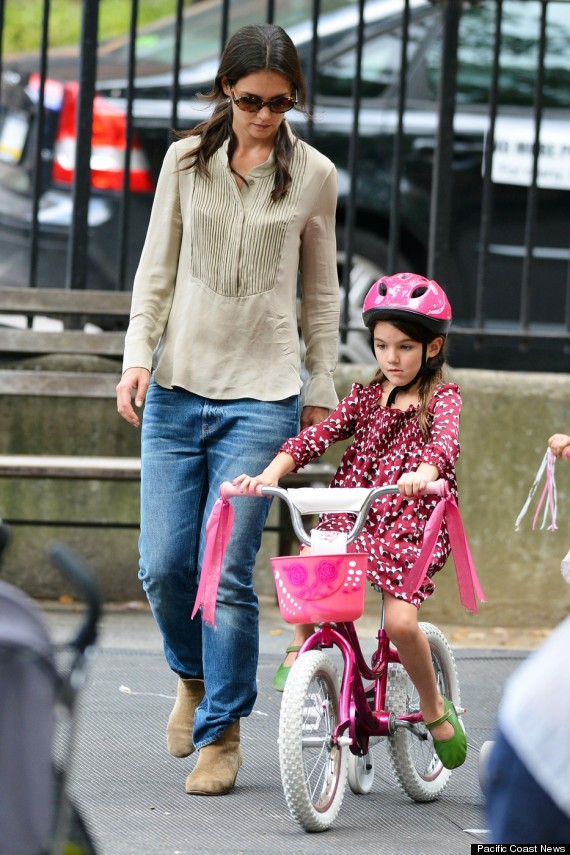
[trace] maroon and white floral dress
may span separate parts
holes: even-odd
[[[446,479],[453,494],[457,494],[455,465],[459,452],[458,434],[461,399],[459,387],[450,383],[439,386],[430,403],[430,439],[426,442],[420,430],[417,407],[411,406],[405,411],[379,405],[382,385],[375,383],[365,386],[355,382],[350,392],[324,422],[305,429],[297,436],[286,441],[279,449],[292,455],[298,469],[323,454],[330,445],[353,436],[353,441],[345,452],[330,487],[371,487],[387,484],[395,484],[403,473],[413,471],[423,462],[437,466],[441,478]],[[449,537],[444,523],[438,537],[426,579],[420,588],[410,596],[399,591],[420,553],[425,525],[439,499],[432,496],[409,499],[398,494],[385,497],[374,503],[361,534],[353,543],[355,551],[369,553],[367,574],[370,581],[390,594],[418,606],[434,591],[432,576],[443,567],[450,552]],[[322,514],[317,529],[347,531],[354,521],[354,514]]]

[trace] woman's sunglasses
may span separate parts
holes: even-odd
[[[234,104],[242,111],[253,113],[259,112],[264,107],[268,107],[271,112],[281,114],[289,111],[298,103],[294,98],[287,96],[280,96],[270,100],[264,101],[259,96],[253,95],[244,95],[237,98],[234,91],[231,87],[230,90],[231,96]]]

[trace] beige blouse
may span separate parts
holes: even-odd
[[[271,202],[275,164],[274,156],[248,173],[247,183],[240,191],[228,165],[227,143],[209,159],[210,180],[178,165],[181,155],[196,144],[196,137],[175,142],[167,151],[160,175],[145,243],[134,284],[130,324],[126,336],[123,370],[135,366],[153,369],[156,382],[167,388],[178,386],[209,399],[251,398],[272,401],[298,394],[301,388],[301,357],[297,317],[297,280],[300,272],[302,285],[301,319],[307,377],[303,390],[303,404],[333,408],[338,401],[332,379],[337,357],[339,310],[339,287],[336,262],[335,215],[337,192],[336,170],[332,162],[301,140],[297,141],[291,168],[292,185],[284,200]]]

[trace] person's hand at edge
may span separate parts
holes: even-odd
[[[561,457],[570,463],[570,436],[560,433],[558,433],[551,436],[548,441],[548,446],[550,450],[556,458],[561,458]]]
[[[117,409],[120,415],[128,422],[136,427],[140,427],[140,418],[133,408],[132,403],[133,397],[136,408],[142,408],[150,382],[150,373],[147,368],[135,367],[126,370],[123,374],[116,388],[117,396]]]
[[[306,406],[302,408],[301,419],[301,428],[303,429],[310,426],[319,424],[321,422],[329,415],[329,411],[327,408],[312,406]]]

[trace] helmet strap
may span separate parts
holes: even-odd
[[[408,383],[402,386],[394,386],[390,393],[386,402],[386,407],[391,408],[399,392],[406,391],[415,385],[422,375],[427,364],[427,342],[423,341],[422,344],[422,360],[420,368],[414,378]]]

